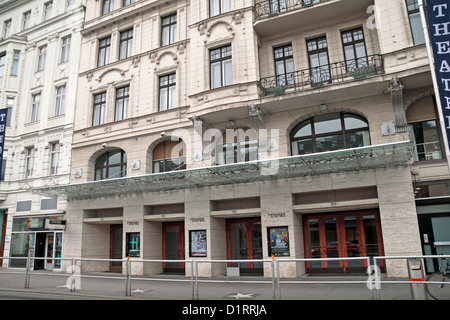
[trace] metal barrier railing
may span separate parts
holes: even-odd
[[[415,285],[425,285],[429,283],[438,284],[444,284],[444,282],[429,282],[422,280],[413,283],[409,280],[381,280],[380,267],[380,260],[396,260],[421,259],[423,264],[423,259],[431,259],[450,258],[450,255],[424,255],[420,256],[392,256],[324,258],[273,259],[235,260],[151,260],[109,259],[87,258],[57,258],[61,261],[67,261],[67,274],[33,271],[30,264],[36,260],[50,260],[44,257],[0,257],[0,260],[25,260],[26,264],[25,269],[8,269],[0,274],[25,274],[25,280],[24,289],[30,289],[31,275],[36,275],[69,277],[67,283],[71,292],[75,292],[79,288],[76,282],[83,278],[111,279],[125,281],[125,296],[131,296],[132,290],[132,281],[186,282],[191,284],[191,300],[200,300],[199,283],[233,283],[266,284],[271,285],[271,293],[274,300],[282,299],[281,284],[305,285],[312,284],[367,284],[371,294],[371,298],[375,300],[380,299],[381,284],[410,284],[411,288]],[[288,263],[328,261],[351,261],[353,260],[366,261],[368,278],[364,281],[358,280],[327,280],[322,281],[296,280],[281,278],[281,269],[280,264]],[[240,277],[236,280],[211,278],[199,278],[199,264],[211,264],[214,263],[255,263],[270,264],[270,280],[244,280]],[[186,279],[178,279],[147,277],[132,274],[132,263],[170,263],[172,262],[189,264],[190,272]],[[120,262],[124,265],[123,276],[110,276],[90,274],[80,274],[78,265],[87,262]]]
[[[277,278],[277,299],[281,301],[281,284],[327,284],[363,284],[361,283],[367,284],[367,280],[365,281],[350,280],[344,281],[341,280],[337,281],[329,281],[331,280],[323,281],[314,281],[304,280],[300,281],[288,280],[281,280],[280,273],[280,263],[305,262],[311,262],[328,261],[326,262],[335,261],[340,261],[365,260],[368,267],[370,264],[370,257],[343,257],[341,258],[310,258],[288,259],[280,259],[276,260]]]
[[[275,267],[273,260],[255,259],[243,259],[239,260],[195,260],[195,300],[199,300],[199,282],[208,283],[234,283],[271,284],[272,286],[272,297],[275,301],[276,297],[275,288],[276,284]],[[271,281],[264,281],[242,280],[239,276],[239,280],[232,281],[226,280],[199,279],[198,276],[199,275],[198,268],[199,264],[203,264],[210,263],[228,263],[226,264],[235,263],[262,263],[262,264],[266,263],[270,263],[271,267]]]

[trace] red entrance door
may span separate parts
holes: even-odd
[[[251,218],[249,219],[233,219],[227,220],[227,260],[246,260],[263,259],[262,248],[261,218]],[[234,263],[228,266],[240,265],[241,273],[249,272],[250,273],[261,273],[263,266],[262,262],[250,262],[246,263]]]
[[[123,250],[122,252],[123,244],[122,242],[123,238],[123,225],[111,225],[110,230],[110,258],[113,259],[123,259]],[[110,270],[119,271],[123,270],[122,269],[122,262],[120,261],[110,261]]]
[[[171,222],[169,223],[163,223],[163,260],[185,260],[184,235],[184,222]],[[180,262],[163,262],[163,268],[164,272],[177,273],[184,273],[184,263]]]
[[[367,257],[380,256],[384,255],[382,240],[380,220],[378,211],[372,210],[373,211],[351,212],[315,215],[305,215],[303,219],[306,258],[325,258],[348,257]],[[364,260],[340,260],[338,261],[328,261],[306,262],[307,272],[365,272],[367,267],[367,262]]]

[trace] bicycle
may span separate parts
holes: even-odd
[[[431,274],[427,276],[426,281],[426,289],[428,293],[433,299],[438,300],[450,300],[450,258],[441,258],[441,262],[439,265],[439,271]],[[449,284],[445,284],[446,280]]]

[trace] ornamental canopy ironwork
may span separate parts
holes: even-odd
[[[64,185],[42,187],[33,189],[33,193],[53,197],[58,197],[67,201],[107,197],[111,197],[128,194],[135,194],[208,187],[245,183],[254,183],[264,181],[295,178],[344,172],[359,171],[408,165],[412,159],[413,151],[413,146],[410,141],[400,142],[305,155],[255,161],[224,165],[213,166],[128,177]]]

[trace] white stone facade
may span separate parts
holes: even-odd
[[[83,27],[84,15],[84,2],[79,0],[69,1],[33,1],[0,1],[0,22],[2,26],[2,33],[0,41],[0,54],[5,55],[5,61],[0,79],[0,100],[1,108],[9,108],[10,125],[6,129],[6,139],[5,143],[6,161],[5,177],[0,186],[1,199],[0,207],[8,217],[4,249],[4,256],[10,256],[10,246],[15,237],[11,234],[14,217],[31,218],[49,216],[60,216],[66,211],[66,202],[60,199],[49,207],[42,206],[41,200],[48,198],[34,194],[32,188],[69,183],[74,114],[75,110],[81,38],[80,31]],[[27,203],[23,211],[17,212],[18,204],[23,201]]]

